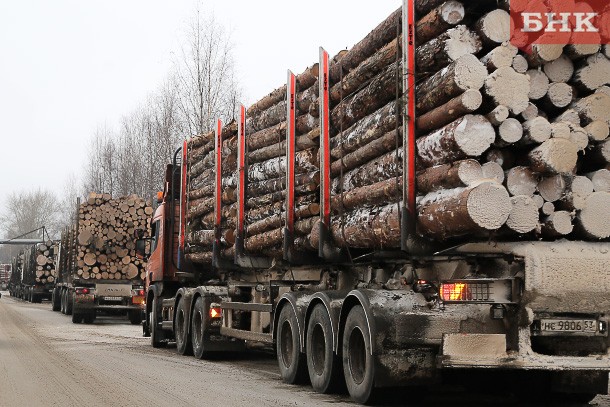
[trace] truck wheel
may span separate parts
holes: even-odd
[[[66,314],[66,306],[65,291],[63,290],[61,290],[59,294],[60,300],[60,311],[62,314]]]
[[[85,325],[86,324],[93,324],[94,320],[95,322],[96,316],[95,311],[93,311],[93,312],[85,314],[83,317]]]
[[[158,348],[165,347],[166,343],[162,341],[165,339],[164,332],[160,329],[158,325],[159,321],[158,314],[158,299],[155,295],[152,302],[152,310],[148,317],[149,317],[149,323],[151,335],[150,334],[151,342],[151,346],[154,348]]]
[[[82,322],[83,320],[83,316],[80,314],[75,312],[73,313],[72,314],[72,318],[71,318],[73,323],[77,324]]]
[[[194,304],[191,325],[191,338],[194,356],[199,359],[203,359],[206,357],[205,344],[204,346],[206,333],[205,333],[207,310],[204,301],[202,297],[198,297]]]
[[[141,311],[139,310],[130,310],[128,314],[129,320],[132,325],[138,325],[142,323],[141,316]]]
[[[52,296],[51,300],[52,304],[52,311],[60,311],[61,305],[61,299],[59,294],[59,290],[58,288],[54,288],[52,292]]]
[[[352,399],[357,402],[363,404],[370,402],[372,398],[374,386],[375,367],[373,357],[371,353],[371,346],[369,334],[369,327],[364,310],[361,305],[356,305],[350,311],[346,319],[342,343],[343,366],[344,376],[348,391]]]
[[[291,306],[285,304],[282,309],[278,318],[276,337],[276,352],[280,373],[284,382],[290,384],[295,384],[304,382],[307,376],[306,363],[305,357],[300,351],[299,331],[298,327],[297,318]]]
[[[317,304],[312,311],[307,328],[306,339],[306,357],[309,376],[313,389],[320,393],[329,393],[335,390],[341,378],[341,368],[340,359],[335,355],[332,347],[333,339],[331,318],[323,304]]]
[[[66,292],[66,315],[72,315],[73,311],[73,306],[74,302],[73,300],[73,296],[67,289]]]
[[[191,337],[189,334],[189,321],[187,317],[187,311],[184,303],[184,299],[181,297],[177,306],[174,324],[174,328],[177,352],[182,355],[192,355],[192,348]]]

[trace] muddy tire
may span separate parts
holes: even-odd
[[[93,324],[94,320],[95,322],[96,316],[95,311],[93,311],[93,312],[85,314],[83,317],[85,325],[86,324]]]
[[[128,313],[128,317],[131,324],[134,325],[138,325],[142,323],[141,316],[141,311],[139,310],[130,310]]]
[[[74,297],[75,296],[68,291],[70,290],[66,290],[66,315],[72,315],[73,311]]]
[[[369,333],[369,327],[364,310],[361,305],[356,305],[350,311],[346,319],[342,343],[342,351],[343,369],[346,385],[351,398],[358,403],[364,404],[372,402],[373,397],[375,370],[374,360],[371,351],[371,345]],[[375,337],[374,332],[371,337]]]
[[[332,347],[333,341],[333,333],[331,320],[326,308],[323,304],[317,304],[313,309],[308,322],[306,337],[306,358],[310,381],[314,390],[320,393],[330,393],[336,390],[341,379],[342,368],[341,361],[335,354]]]
[[[307,367],[305,357],[300,351],[299,332],[297,318],[291,305],[287,304],[282,307],[278,318],[276,338],[276,354],[281,376],[284,382],[290,384],[296,384],[303,383],[307,377]]]
[[[74,312],[73,314],[72,312],[72,318],[71,316],[72,323],[77,324],[83,322],[84,316],[79,313]]]
[[[176,349],[179,354],[184,355],[192,355],[193,351],[189,329],[190,322],[188,318],[188,311],[185,305],[184,299],[181,297],[176,308],[176,313],[174,323],[174,328],[176,343]]]
[[[205,347],[207,318],[208,312],[206,305],[202,297],[198,297],[194,305],[191,320],[191,338],[194,356],[199,359],[205,359],[207,354]]]
[[[152,309],[149,315],[150,336],[151,340],[151,346],[154,348],[161,348],[166,346],[165,337],[164,333],[159,327],[159,318],[158,303],[159,299],[155,296],[152,302]]]
[[[52,311],[60,311],[61,307],[61,300],[60,289],[58,288],[54,288],[52,294],[51,303],[52,301]]]

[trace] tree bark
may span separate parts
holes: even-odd
[[[393,101],[358,122],[343,132],[330,139],[331,157],[336,159],[353,152],[366,145],[402,124],[401,119],[401,115],[396,116],[396,103]]]
[[[402,195],[402,177],[395,177],[386,180],[380,181],[376,183],[353,189],[340,195],[335,195],[331,197],[331,208],[334,214],[353,210],[357,208],[372,205],[382,205],[393,201],[398,202]]]
[[[396,130],[391,131],[379,138],[355,151],[344,156],[331,163],[331,176],[335,177],[339,175],[341,171],[345,172],[353,169],[371,160],[397,148],[402,145],[402,126]]]
[[[422,44],[437,37],[452,27],[460,23],[465,18],[465,10],[463,4],[457,1],[450,0],[443,3],[429,12],[424,16],[417,20],[415,27],[415,38],[418,45]]]
[[[483,86],[487,73],[484,65],[473,55],[464,55],[444,69],[440,70],[420,84],[416,86],[416,107],[420,115],[425,113],[445,103],[469,89],[479,89]]]
[[[482,48],[482,44],[478,35],[463,25],[447,30],[447,31],[416,49],[416,67],[419,72],[436,72],[455,61],[463,55],[472,54],[477,54]]]
[[[416,178],[417,192],[423,194],[444,189],[452,189],[467,186],[483,178],[483,174],[481,164],[477,161],[473,159],[465,159],[467,160],[458,161],[451,163],[434,166],[426,169],[418,173]]]
[[[396,92],[402,93],[402,88],[396,88],[397,83],[396,81],[397,69],[400,69],[395,62],[384,69],[383,72],[370,81],[367,86],[352,96],[338,104],[330,113],[330,124],[337,134],[340,130],[348,128],[371,113],[385,105],[396,98]],[[400,80],[398,85],[401,86]]]
[[[440,128],[464,115],[472,112],[476,110],[481,106],[482,100],[481,94],[478,90],[470,89],[459,96],[452,99],[443,105],[436,108],[416,118],[416,126],[419,132],[428,132]]]
[[[330,84],[338,83],[343,69],[344,75],[350,71],[396,37],[397,31],[397,27],[401,28],[402,8],[399,8],[395,11],[364,38],[351,48],[340,60],[337,64],[330,66],[329,73]]]
[[[479,231],[499,229],[507,220],[512,207],[508,193],[504,187],[494,182],[483,182],[469,187],[430,193],[418,202],[418,230],[423,236],[436,238],[442,240]]]
[[[425,167],[447,163],[468,157],[476,157],[480,155],[489,148],[495,139],[495,132],[492,126],[483,115],[465,115],[446,126],[426,136],[420,138],[416,141],[417,147],[417,153],[419,160],[418,165]]]

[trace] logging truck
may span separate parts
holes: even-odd
[[[58,243],[51,241],[46,242],[29,245],[16,255],[8,269],[13,271],[8,284],[9,291],[11,295],[29,302],[40,303],[45,299],[50,301],[52,294],[53,284],[55,273],[55,257]]]
[[[144,300],[143,265],[135,255],[135,242],[137,230],[146,233],[152,208],[141,198],[134,195],[113,199],[110,195],[90,193],[86,201],[78,205],[77,218],[74,224],[62,231],[57,262],[57,276],[52,294],[52,310],[71,316],[73,323],[93,323],[99,314],[126,316],[133,325],[140,324]]]
[[[282,379],[287,383],[309,382],[315,391],[325,393],[345,386],[354,401],[365,404],[386,387],[431,385],[456,376],[503,391],[543,400],[588,400],[608,390],[610,294],[610,162],[608,77],[598,78],[599,67],[610,65],[608,47],[538,45],[528,54],[510,43],[508,2],[473,2],[410,0],[350,49],[331,58],[321,47],[318,62],[299,75],[288,72],[287,83],[246,109],[242,105],[237,119],[225,126],[220,120],[212,132],[187,139],[166,168],[166,180],[153,216],[151,238],[137,240],[137,252],[146,258],[146,304],[143,327],[154,348],[174,341],[178,353],[199,358],[264,345],[275,351]]]
[[[8,290],[11,274],[11,264],[0,264],[0,289],[3,290]]]

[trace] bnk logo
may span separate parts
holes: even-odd
[[[511,43],[519,48],[527,49],[536,44],[556,44],[560,45],[577,44],[605,44],[610,43],[610,3],[606,0],[510,0],[511,14]]]

